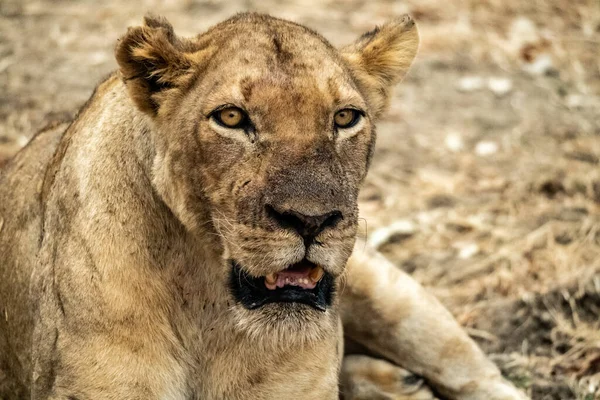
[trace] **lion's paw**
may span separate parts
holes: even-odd
[[[423,379],[404,369],[383,360],[361,355],[351,355],[344,358],[340,379],[341,385],[341,398],[345,400],[432,400],[437,399],[426,385]]]

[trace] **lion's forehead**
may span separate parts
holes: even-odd
[[[268,72],[255,69],[247,69],[237,74],[232,75],[222,71],[218,72],[220,78],[211,88],[205,99],[205,108],[210,109],[225,103],[236,103],[258,111],[263,108],[265,112],[271,112],[279,108],[288,109],[292,108],[302,113],[308,112],[313,114],[320,111],[329,111],[337,106],[346,106],[350,104],[357,107],[364,107],[364,100],[359,92],[344,77],[315,74],[307,74],[291,75],[276,70]]]
[[[264,19],[249,18],[236,21],[208,33],[218,44],[219,49],[214,56],[213,65],[217,66],[216,72],[223,77],[223,86],[229,85],[231,90],[238,90],[237,95],[250,93],[252,88],[259,86],[273,92],[309,92],[315,95],[330,94],[340,98],[357,96],[353,80],[335,48],[319,35],[299,25],[275,19]]]

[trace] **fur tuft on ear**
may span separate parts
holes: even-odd
[[[174,31],[172,26],[168,20],[164,16],[157,15],[150,13],[148,13],[144,16],[143,21],[144,25],[151,28],[164,28],[174,36]]]
[[[401,18],[388,22],[382,26],[364,34],[354,43],[341,49],[342,55],[349,64],[360,88],[365,95],[375,117],[379,116],[388,106],[393,86],[401,81],[407,73],[417,53],[419,42],[418,30],[411,16],[406,15]]]
[[[163,17],[148,15],[144,19],[144,25],[130,28],[117,44],[115,51],[115,56],[120,68],[120,71],[128,89],[129,94],[139,109],[151,115],[156,115],[160,104],[160,93],[181,84],[197,62],[199,58],[192,42],[178,38],[175,34],[172,25]]]

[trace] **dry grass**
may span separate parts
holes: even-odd
[[[534,399],[600,399],[600,218],[599,119],[600,69],[600,3],[596,1],[459,1],[441,6],[439,1],[407,2],[419,21],[423,40],[422,57],[443,65],[444,78],[453,80],[452,88],[438,82],[437,87],[452,94],[421,91],[434,113],[434,122],[411,121],[411,113],[419,113],[418,106],[400,106],[398,115],[411,126],[400,132],[416,136],[393,147],[410,161],[398,162],[386,150],[363,196],[363,215],[369,223],[370,238],[378,238],[392,227],[381,250],[434,291],[517,384],[527,388]],[[511,103],[485,93],[485,80],[495,76],[512,80]],[[456,90],[464,76],[483,80],[483,88]],[[542,74],[531,69],[544,56],[552,63]],[[458,119],[442,110],[442,104],[463,108]],[[497,145],[491,154],[476,152],[482,141]],[[436,78],[431,73],[415,80]],[[424,111],[420,118],[433,118]]]

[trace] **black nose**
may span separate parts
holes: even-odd
[[[307,215],[291,209],[279,209],[267,203],[266,208],[267,215],[281,227],[295,230],[304,240],[306,246],[310,245],[313,241],[315,237],[325,229],[329,227],[334,227],[343,218],[341,211],[335,210],[319,215]]]

